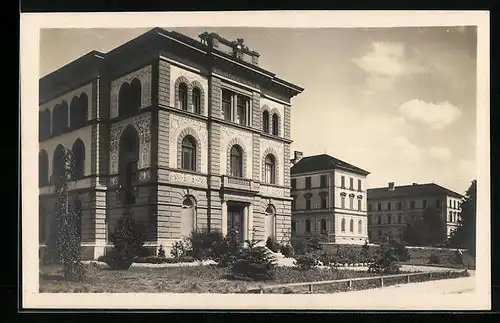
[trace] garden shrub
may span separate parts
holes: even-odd
[[[190,243],[189,237],[185,237],[180,240],[176,241],[175,241],[170,252],[173,258],[177,258],[176,259],[187,256],[192,254],[192,249]]]
[[[322,250],[322,245],[319,243],[321,242],[319,237],[317,236],[310,236],[305,242],[305,249],[306,253],[315,253]]]
[[[440,264],[441,262],[441,258],[438,254],[434,253],[432,253],[429,257],[429,263],[432,264]]]
[[[166,257],[165,250],[164,250],[162,245],[160,245],[158,251],[158,257],[163,258],[165,258]]]
[[[291,241],[291,245],[294,250],[295,255],[301,255],[305,254],[305,242],[299,239],[292,239]]]
[[[214,245],[213,252],[214,256],[214,260],[217,261],[218,265],[222,267],[226,267],[231,266],[238,257],[241,251],[241,247],[239,243],[237,238],[237,234],[234,230],[230,230],[227,235],[223,238],[222,242]]]
[[[280,248],[280,245],[270,237],[268,237],[266,241],[266,247],[271,250],[271,251],[275,253],[279,252]]]
[[[314,256],[311,254],[305,254],[307,255],[302,255],[296,258],[295,262],[293,263],[301,270],[308,270],[318,265],[318,259]]]
[[[390,241],[380,244],[380,248],[377,253],[373,261],[370,265],[368,271],[369,273],[386,274],[396,274],[400,272],[400,262],[405,256],[405,251],[406,249],[403,244],[404,250],[403,250],[398,242]]]
[[[295,253],[295,251],[292,245],[290,244],[286,244],[281,246],[280,250],[284,257],[288,258],[293,257],[294,257]]]
[[[275,258],[267,248],[259,246],[257,246],[258,241],[253,238],[245,242],[249,245],[246,247],[240,248],[237,256],[232,265],[232,269],[233,277],[237,279],[252,280],[258,281],[274,279],[275,270],[277,266]],[[251,236],[255,237],[255,233]]]
[[[193,257],[187,256],[183,256],[176,258],[170,258],[155,256],[149,256],[147,257],[140,257],[135,259],[134,262],[137,263],[159,264],[168,263],[177,263],[188,262],[192,262],[196,261]]]
[[[348,247],[338,248],[338,249],[334,257],[336,263],[347,264],[354,264],[360,262],[361,258],[360,255],[360,251],[357,250],[358,248],[347,246]]]
[[[114,270],[125,270],[130,267],[144,243],[145,237],[143,228],[135,221],[129,213],[124,213],[119,222],[114,232],[110,233],[110,239],[113,243],[113,248],[108,252],[106,254],[104,258],[105,262]]]
[[[224,249],[224,237],[220,231],[210,231],[207,229],[198,230],[192,231],[190,235],[187,240],[190,246],[190,255],[196,259],[200,260],[204,260],[212,258],[216,258],[220,256]]]

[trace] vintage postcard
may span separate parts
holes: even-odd
[[[465,310],[490,308],[489,21],[488,12],[279,11],[263,12],[21,14],[22,210],[22,308],[310,310]]]

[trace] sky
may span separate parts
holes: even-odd
[[[246,45],[260,54],[259,65],[281,78],[305,88],[304,92],[292,99],[291,124],[292,150],[302,151],[305,156],[326,153],[369,171],[367,182],[369,188],[385,186],[391,181],[398,185],[433,182],[463,194],[476,174],[476,28],[456,27],[332,28],[190,28],[168,28],[195,38],[204,31],[215,32],[227,39],[243,38]],[[44,29],[40,37],[40,76],[44,76],[92,50],[106,52],[140,35],[150,29],[133,28],[129,29]]]

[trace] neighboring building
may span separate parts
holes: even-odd
[[[326,154],[303,157],[301,152],[295,152],[294,164],[291,168],[291,195],[293,199],[292,208],[292,236],[298,239],[313,235],[323,235],[330,242],[338,244],[363,244],[368,240],[367,223],[367,213],[366,180],[369,172]]]
[[[421,218],[426,210],[435,210],[436,214],[444,222],[446,229],[446,233],[448,236],[457,225],[460,213],[463,196],[457,193],[433,183],[425,184],[420,184],[414,183],[411,185],[399,186],[395,186],[394,182],[390,182],[387,187],[368,189],[368,225],[370,240],[372,242],[380,242],[383,237],[389,235],[396,237],[400,237],[408,224],[413,220]]]
[[[225,234],[231,227],[239,232],[240,241],[250,237],[254,226],[259,240],[271,236],[281,239],[290,230],[291,220],[290,177],[288,163],[290,159],[290,130],[291,98],[304,90],[279,78],[273,73],[258,66],[259,54],[243,45],[243,40],[229,41],[213,33],[200,35],[199,41],[175,32],[156,28],[106,53],[94,51],[40,79],[39,114],[39,128],[40,243],[42,247],[50,233],[50,225],[54,212],[55,200],[52,176],[54,170],[62,166],[59,158],[64,148],[72,149],[76,161],[73,171],[74,183],[69,185],[71,200],[79,211],[81,223],[82,255],[84,259],[97,258],[109,244],[109,234],[126,209],[148,229],[146,245],[155,250],[161,244],[167,250],[175,242],[195,229],[221,230]]]

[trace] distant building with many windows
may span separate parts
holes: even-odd
[[[370,242],[380,242],[384,236],[390,235],[396,237],[401,236],[406,226],[414,220],[422,218],[425,211],[434,211],[436,216],[440,218],[446,229],[446,233],[443,232],[443,242],[457,226],[458,220],[460,216],[461,204],[464,196],[434,183],[422,184],[413,183],[412,185],[396,186],[394,182],[390,182],[387,187],[368,189],[368,229]]]
[[[367,214],[366,179],[370,172],[326,154],[303,157],[301,152],[295,152],[295,157],[292,161],[291,174],[292,219],[292,236],[296,239],[304,238],[311,235],[319,235],[325,237],[330,242],[338,244],[364,244],[368,238],[367,225]]]
[[[290,175],[290,132],[291,99],[304,89],[279,78],[273,73],[259,66],[259,54],[245,46],[242,39],[230,41],[214,33],[199,34],[199,40],[159,28],[154,29],[106,53],[94,51],[68,64],[40,79],[39,108],[39,235],[41,250],[52,231],[55,202],[53,174],[64,166],[61,157],[66,149],[72,150],[75,161],[69,191],[70,199],[79,214],[83,259],[98,258],[110,244],[109,237],[125,210],[147,229],[146,246],[153,250],[162,245],[167,250],[177,241],[196,229],[220,230],[224,234],[233,228],[241,241],[250,238],[255,227],[257,239],[265,240],[269,236],[280,239],[290,232],[291,218]]]

